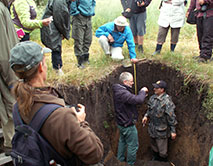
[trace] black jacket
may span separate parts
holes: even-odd
[[[118,84],[114,84],[112,88],[113,90],[113,95],[114,105],[116,117],[116,121],[118,125],[126,127],[133,125],[134,125],[138,118],[138,113],[136,107],[137,104],[142,104],[146,96],[146,92],[144,91],[140,91],[138,95],[133,95],[135,94],[131,93],[131,88],[124,85]]]

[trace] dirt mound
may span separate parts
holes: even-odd
[[[177,131],[177,139],[169,142],[169,160],[173,162],[177,166],[203,166],[208,164],[208,155],[210,148],[213,144],[213,125],[206,117],[201,106],[203,101],[206,96],[208,86],[199,81],[194,78],[186,81],[186,77],[183,73],[165,65],[157,62],[148,61],[138,62],[137,67],[137,85],[138,91],[142,86],[147,86],[149,89],[149,97],[153,94],[153,88],[151,83],[155,82],[160,79],[165,80],[168,84],[168,94],[172,96],[173,101],[176,106],[176,114],[178,122]],[[87,87],[74,87],[70,85],[58,85],[58,90],[65,99],[67,103],[72,104],[81,103],[86,106],[87,120],[90,123],[91,127],[101,139],[104,145],[105,150],[103,159],[108,166],[116,166],[116,162],[118,162],[115,157],[119,135],[115,122],[111,85],[118,82],[118,78],[121,72],[126,71],[133,73],[133,67],[125,68],[121,66],[103,79],[97,82],[92,83]],[[150,161],[151,157],[149,138],[147,131],[147,127],[142,127],[141,120],[146,110],[146,102],[142,105],[138,107],[139,115],[139,120],[137,125],[139,137],[139,142],[140,146],[137,155],[138,162],[141,161],[141,166],[151,166]],[[156,166],[160,166],[158,163]]]

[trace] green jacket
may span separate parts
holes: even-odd
[[[42,26],[42,20],[37,20],[37,18],[33,19],[31,19],[30,10],[30,5],[36,12],[36,5],[34,1],[32,0],[15,0],[12,4],[10,10],[12,19],[14,20],[15,16],[14,9],[17,14],[20,21],[24,28],[30,29],[32,30],[27,30],[23,28],[25,32],[29,33],[33,30],[37,28],[41,28]],[[17,25],[14,23],[16,28],[20,29],[21,27]]]
[[[149,117],[149,124],[148,131],[151,137],[154,138],[165,138],[169,136],[170,136],[171,132],[174,133],[176,133],[175,126],[177,124],[176,117],[174,112],[175,106],[170,97],[168,94],[165,93],[160,96],[154,95],[150,97],[148,104],[148,110],[146,114],[144,115],[147,117]]]
[[[11,19],[10,14],[7,7],[6,8],[2,2],[0,2],[0,27],[1,25],[0,32],[0,51],[1,49],[0,58],[0,107],[1,109],[0,114],[0,118],[4,125],[5,124],[7,123],[9,117],[12,117],[11,110],[12,112],[12,105],[14,101],[10,93],[10,91],[8,87],[16,80],[15,74],[14,73],[10,67],[9,62],[10,54],[10,50],[18,41],[17,35],[15,30],[14,25]]]

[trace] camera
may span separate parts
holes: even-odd
[[[79,106],[78,108],[77,104],[74,104],[70,105],[66,105],[66,107],[70,108],[74,107],[77,112],[79,112]]]
[[[206,12],[208,7],[208,5],[207,4],[203,4],[201,7],[201,12]]]
[[[140,4],[144,1],[142,0],[138,0],[135,2],[138,2]]]

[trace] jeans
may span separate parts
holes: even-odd
[[[118,124],[118,126],[120,133],[120,137],[119,141],[117,157],[121,162],[125,161],[125,152],[127,147],[127,163],[130,165],[134,165],[134,164],[136,160],[136,155],[138,148],[139,143],[138,142],[138,137],[137,130],[135,125],[127,127],[119,126]]]

